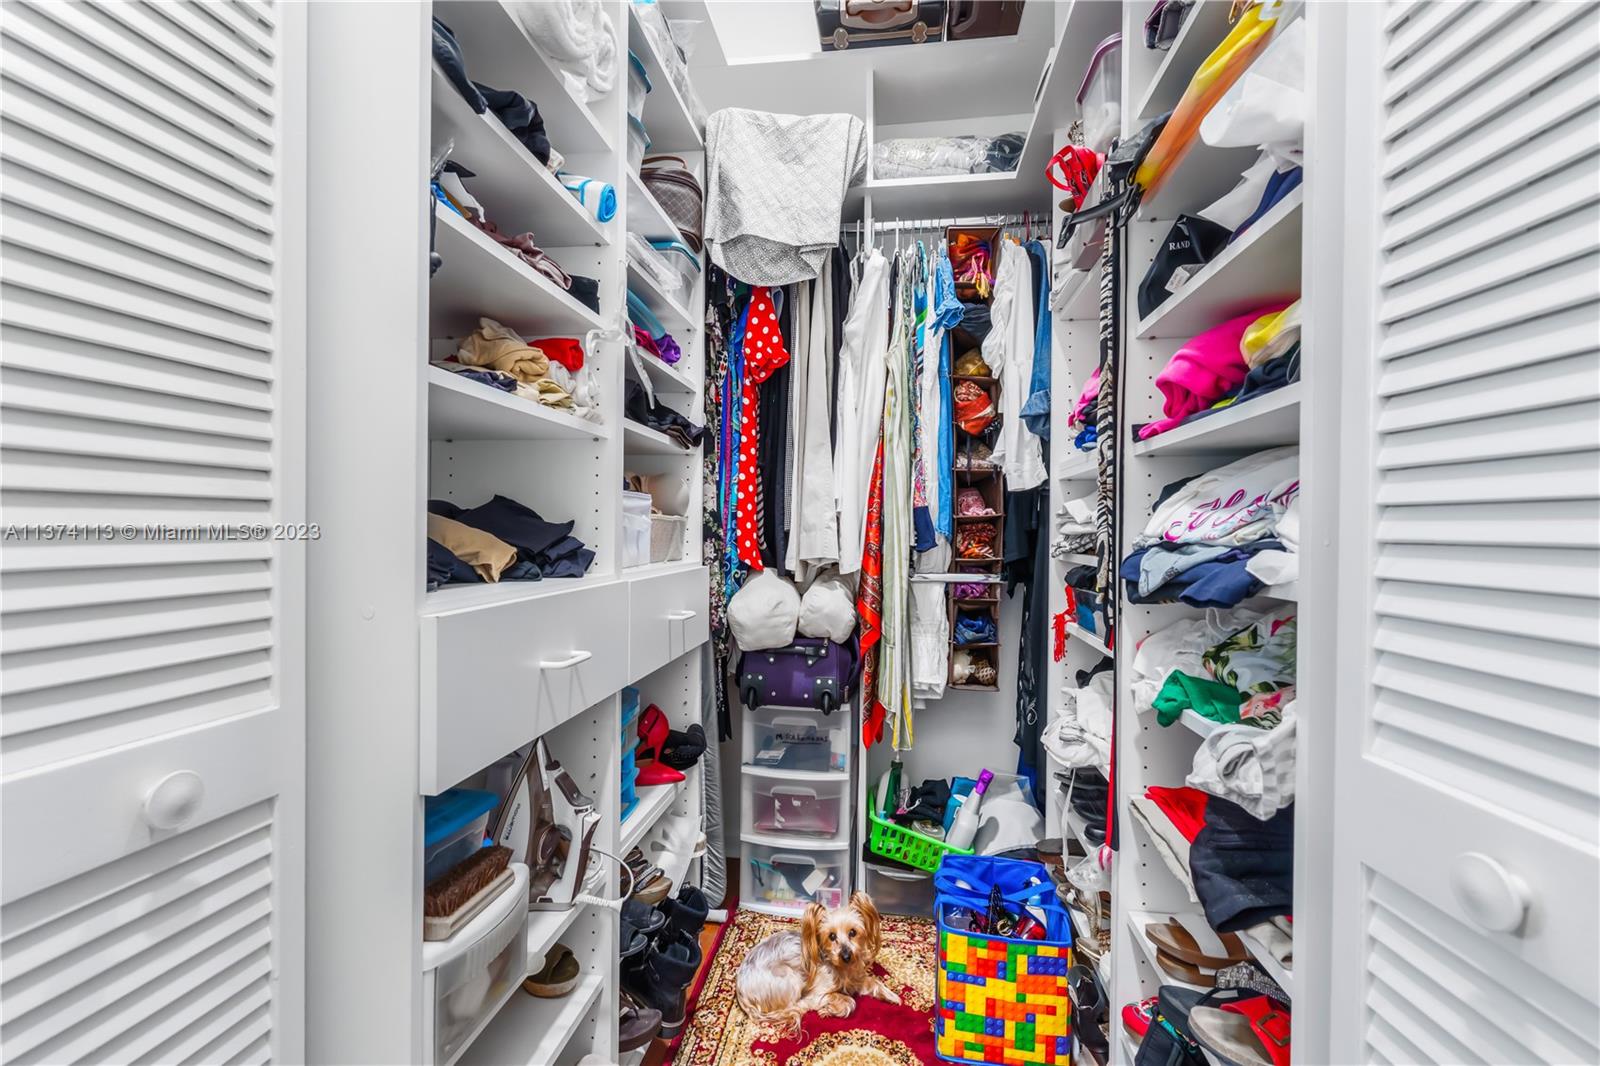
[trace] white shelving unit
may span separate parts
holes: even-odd
[[[1117,558],[1125,557],[1164,486],[1266,448],[1299,443],[1309,404],[1308,384],[1300,382],[1141,442],[1132,427],[1161,417],[1162,398],[1153,381],[1177,348],[1197,333],[1265,304],[1301,297],[1305,252],[1301,226],[1312,180],[1278,204],[1149,316],[1138,316],[1137,287],[1177,214],[1200,209],[1228,190],[1254,158],[1254,149],[1213,149],[1198,138],[1123,232],[1127,254],[1124,298],[1123,396],[1117,502],[1123,534]],[[1197,611],[1182,604],[1132,604],[1119,584],[1118,677],[1116,716],[1118,824],[1134,827],[1127,804],[1151,785],[1182,786],[1199,744],[1219,726],[1189,710],[1167,729],[1137,713],[1130,682],[1132,656],[1145,636]],[[1184,984],[1162,970],[1144,930],[1149,923],[1177,915],[1200,916],[1199,908],[1159,856],[1146,832],[1125,828],[1111,868],[1113,909],[1110,998],[1113,1020],[1123,1006],[1153,994],[1161,984]],[[1142,48],[1143,6],[1122,4],[1124,48],[1124,134],[1136,131],[1152,116],[1172,107],[1196,68],[1227,32],[1227,2],[1202,0],[1192,8],[1177,40],[1165,54]],[[1112,1044],[1112,1063],[1128,1066],[1135,1048],[1119,1032]],[[1264,590],[1260,604],[1298,598],[1297,586]],[[1317,566],[1318,552],[1308,544],[1301,567]],[[1296,875],[1296,914],[1308,884]],[[1338,358],[1337,351],[1311,351],[1308,358]],[[1321,1000],[1305,999],[1304,1013],[1319,1011]],[[1332,491],[1332,486],[1307,485],[1304,494]],[[1301,758],[1306,758],[1306,732],[1297,734]],[[1302,687],[1301,708],[1317,699]],[[1283,972],[1275,963],[1264,967],[1275,976]],[[1088,331],[1068,328],[1068,338]]]
[[[487,767],[540,737],[602,813],[594,846],[611,856],[639,847],[678,882],[696,879],[704,778],[695,766],[681,783],[641,790],[639,806],[621,820],[621,689],[631,684],[679,730],[701,720],[700,651],[708,636],[708,574],[700,562],[700,453],[623,417],[624,381],[642,371],[663,403],[700,422],[703,365],[702,284],[681,301],[647,286],[626,264],[625,233],[674,238],[678,232],[626,164],[625,81],[600,100],[583,101],[504,4],[437,0],[431,9],[456,35],[470,78],[534,100],[567,170],[614,186],[618,215],[599,223],[493,114],[476,115],[429,56],[429,7],[366,7],[323,14],[369,48],[375,73],[366,83],[387,110],[416,114],[415,136],[365,134],[372,112],[327,65],[313,142],[336,169],[371,175],[358,206],[329,221],[344,241],[314,282],[343,313],[322,324],[351,359],[319,380],[364,407],[366,466],[332,460],[311,492],[329,528],[366,531],[396,549],[386,556],[358,537],[331,537],[320,560],[322,691],[345,693],[344,705],[312,710],[310,789],[316,800],[309,893],[342,923],[313,938],[308,1053],[318,1061],[483,1062],[565,1066],[592,1052],[615,1062],[619,970],[616,911],[589,907],[526,912],[523,936],[529,973],[560,942],[577,955],[584,975],[573,994],[545,1001],[523,992],[519,973],[484,1002],[446,1058],[434,1053],[435,1004],[425,1001],[420,943],[423,798],[455,786],[481,784]],[[430,498],[474,507],[498,493],[524,503],[552,522],[569,521],[596,558],[581,578],[424,589],[425,516]],[[485,315],[529,338],[576,337],[597,374],[598,419],[590,420],[492,389],[428,364],[451,353]],[[686,481],[691,508],[673,561],[623,569],[621,493],[624,473],[669,474]],[[423,178],[444,147],[475,175],[464,183],[502,233],[528,232],[566,272],[598,280],[599,308],[594,311],[432,197]],[[629,286],[660,316],[683,352],[678,364],[632,368],[622,342]],[[663,75],[644,112],[658,149],[698,159],[700,134]],[[372,975],[360,944],[411,944],[412,966]],[[624,70],[632,20],[631,4],[606,0]],[[382,252],[336,264],[344,249],[368,246],[376,229],[393,236]],[[332,413],[311,434],[350,451],[343,427]],[[439,1024],[458,1027],[464,1004],[452,1001]],[[362,847],[335,838],[359,824]],[[429,239],[442,264],[429,278]],[[622,879],[609,867],[606,891],[616,893]]]

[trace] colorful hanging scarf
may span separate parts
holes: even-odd
[[[765,286],[752,289],[744,337],[743,354],[744,372],[741,403],[736,522],[736,543],[739,560],[755,571],[762,570],[761,533],[763,510],[758,452],[760,431],[758,411],[759,387],[775,371],[787,363],[790,357],[784,344],[770,292]]]
[[[882,633],[882,556],[883,504],[883,444],[880,436],[875,455],[867,508],[865,537],[856,602],[861,646],[861,679],[860,683],[863,743],[868,746],[882,739],[886,709],[876,696],[879,643]]]

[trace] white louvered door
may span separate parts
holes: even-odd
[[[1439,3],[1357,5],[1349,14],[1347,219],[1326,241],[1346,242],[1345,351],[1309,353],[1343,364],[1338,673],[1334,810],[1332,1061],[1341,1063],[1600,1062],[1600,610],[1600,7],[1593,3]]]
[[[0,4],[0,520],[0,1036],[0,1061],[9,1063],[303,1061],[304,534],[304,14],[296,6],[259,2],[114,3]]]

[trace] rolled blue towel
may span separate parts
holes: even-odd
[[[563,185],[596,220],[602,223],[608,222],[615,216],[617,209],[617,198],[613,185],[592,178],[560,172],[558,176]]]

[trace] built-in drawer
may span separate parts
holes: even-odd
[[[628,651],[627,628],[619,623],[629,609],[628,587],[620,580],[563,588],[554,580],[531,587],[526,597],[493,599],[482,594],[509,591],[503,586],[485,586],[477,599],[462,597],[422,615],[421,654],[422,691],[419,782],[425,795],[440,792],[577,714],[618,692],[626,682]]]
[[[629,654],[627,681],[634,681],[662,667],[705,642],[709,635],[709,575],[706,567],[694,567],[647,576],[624,577],[629,587]]]
[[[740,906],[769,913],[800,914],[810,902],[817,902],[830,909],[842,906],[849,897],[849,850],[812,850],[796,841],[787,845],[762,843],[753,836],[745,836],[741,843],[743,873],[739,899]]]
[[[821,775],[804,777],[794,774],[786,779],[748,771],[743,776],[742,825],[744,834],[833,842],[847,845],[849,841],[849,775],[842,772],[835,780]]]

